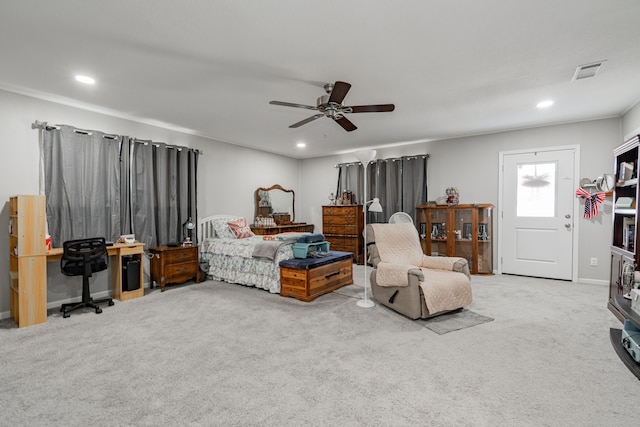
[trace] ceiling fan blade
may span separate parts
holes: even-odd
[[[350,132],[356,130],[357,128],[352,122],[345,117],[343,116],[338,117],[340,118],[334,118],[335,121],[347,131]]]
[[[364,105],[360,106],[342,107],[345,109],[350,109],[352,114],[353,113],[378,112],[389,112],[394,111],[396,105],[392,104],[383,104],[379,105]]]
[[[341,104],[351,87],[351,84],[344,82],[340,81],[336,81],[330,95],[328,102],[331,103]]]
[[[291,128],[296,128],[313,121],[319,118],[324,116],[324,114],[323,113],[319,113],[314,115],[299,122],[293,124],[288,127]]]
[[[283,106],[301,108],[313,110],[319,109],[315,106],[311,106],[279,101],[270,101],[269,104]]]

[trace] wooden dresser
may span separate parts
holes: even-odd
[[[323,206],[323,231],[326,241],[330,242],[330,251],[354,252],[356,264],[364,264],[363,245],[363,225],[364,221],[362,205],[332,205],[330,206]]]
[[[149,248],[150,253],[153,255],[150,262],[151,266],[151,279],[150,288],[153,288],[154,282],[160,285],[162,293],[167,283],[182,283],[188,280],[193,279],[196,283],[200,282],[198,251],[198,246],[159,246]]]
[[[276,225],[267,227],[252,225],[250,227],[253,233],[257,235],[271,235],[283,233],[288,232],[313,232],[314,228],[314,224],[298,223],[290,223],[292,224],[280,225]]]

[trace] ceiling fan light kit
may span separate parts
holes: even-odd
[[[332,119],[348,132],[358,129],[344,114],[372,112],[390,112],[395,110],[394,104],[367,105],[357,106],[347,106],[343,105],[343,101],[352,86],[348,82],[336,81],[335,84],[329,83],[325,84],[324,87],[326,94],[317,98],[315,107],[307,105],[278,101],[269,101],[270,104],[275,105],[315,110],[320,112],[303,120],[288,126],[291,128],[296,128],[313,121],[324,116]]]

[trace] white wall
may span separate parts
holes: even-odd
[[[200,217],[217,213],[229,213],[246,216],[249,220],[254,217],[254,192],[257,187],[279,184],[299,194],[299,161],[294,159],[227,144],[196,136],[83,110],[0,90],[0,149],[4,154],[0,160],[0,224],[8,224],[8,199],[16,194],[39,194],[39,166],[38,131],[30,127],[35,120],[45,121],[51,124],[66,124],[83,128],[130,136],[200,149],[205,153],[199,157],[198,172],[198,213]],[[81,279],[61,276],[57,262],[48,265],[48,300],[50,304],[80,295]],[[0,318],[8,317],[9,305],[9,275],[8,232],[1,232],[0,240]],[[91,289],[99,292],[108,290],[108,272],[95,279]],[[296,206],[297,219],[304,221],[304,210],[297,199]],[[144,269],[148,280],[148,262]],[[75,287],[69,287],[69,282],[75,282]]]
[[[622,134],[626,140],[634,135],[640,134],[640,102],[639,102],[625,114],[622,119]]]
[[[254,206],[253,192],[257,187],[278,184],[296,191],[296,220],[315,224],[317,232],[322,230],[321,206],[327,204],[329,194],[335,191],[337,173],[334,164],[357,160],[353,154],[310,159],[302,161],[227,144],[217,141],[49,102],[0,90],[0,148],[6,153],[0,161],[0,224],[8,224],[8,198],[18,194],[37,194],[39,190],[38,157],[38,131],[31,129],[31,124],[37,120],[70,125],[201,149],[205,154],[200,157],[198,173],[198,212],[200,217],[216,213],[231,213],[253,218]],[[579,145],[581,150],[580,176],[594,179],[603,172],[612,172],[613,160],[612,149],[622,143],[623,136],[640,127],[640,106],[636,106],[621,119],[609,119],[531,129],[378,149],[378,158],[427,153],[431,156],[429,162],[429,196],[431,200],[443,195],[446,187],[455,186],[460,189],[461,203],[480,202],[498,204],[498,152],[552,146]],[[592,220],[579,219],[579,260],[578,277],[582,280],[607,283],[609,273],[609,245],[611,238],[611,203],[609,199],[602,215]],[[0,318],[7,317],[9,308],[8,247],[8,233],[0,233]],[[51,264],[48,269],[49,279],[48,302],[53,303],[79,295],[79,280],[74,291],[69,289],[69,278],[60,277],[57,265]],[[108,289],[108,278],[96,279],[97,291]],[[588,259],[597,256],[599,267],[589,267]]]
[[[507,132],[424,143],[377,150],[377,158],[385,158],[426,153],[430,155],[428,170],[429,200],[445,195],[446,187],[458,187],[460,194],[460,203],[490,203],[498,207],[498,164],[500,152],[540,147],[578,145],[581,151],[580,176],[593,179],[605,172],[613,172],[613,148],[623,143],[619,118],[593,121]],[[607,200],[601,215],[591,221],[579,217],[578,280],[607,283],[609,275],[609,244],[611,240],[611,200]],[[308,207],[308,217],[320,231],[322,220],[320,206],[327,203],[329,194],[334,191],[337,174],[333,166],[338,163],[357,160],[352,154],[304,160],[301,164],[301,193],[304,199],[303,206]],[[598,257],[598,267],[589,266],[590,257]],[[497,258],[497,239],[494,238],[494,258]],[[328,179],[317,179],[324,175]],[[494,259],[495,266],[498,260]]]

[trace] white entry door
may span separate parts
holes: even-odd
[[[501,231],[500,235],[501,259],[501,273],[569,280],[573,280],[574,238],[574,215],[576,179],[575,175],[576,149],[563,149],[532,152],[508,153],[502,154]]]

